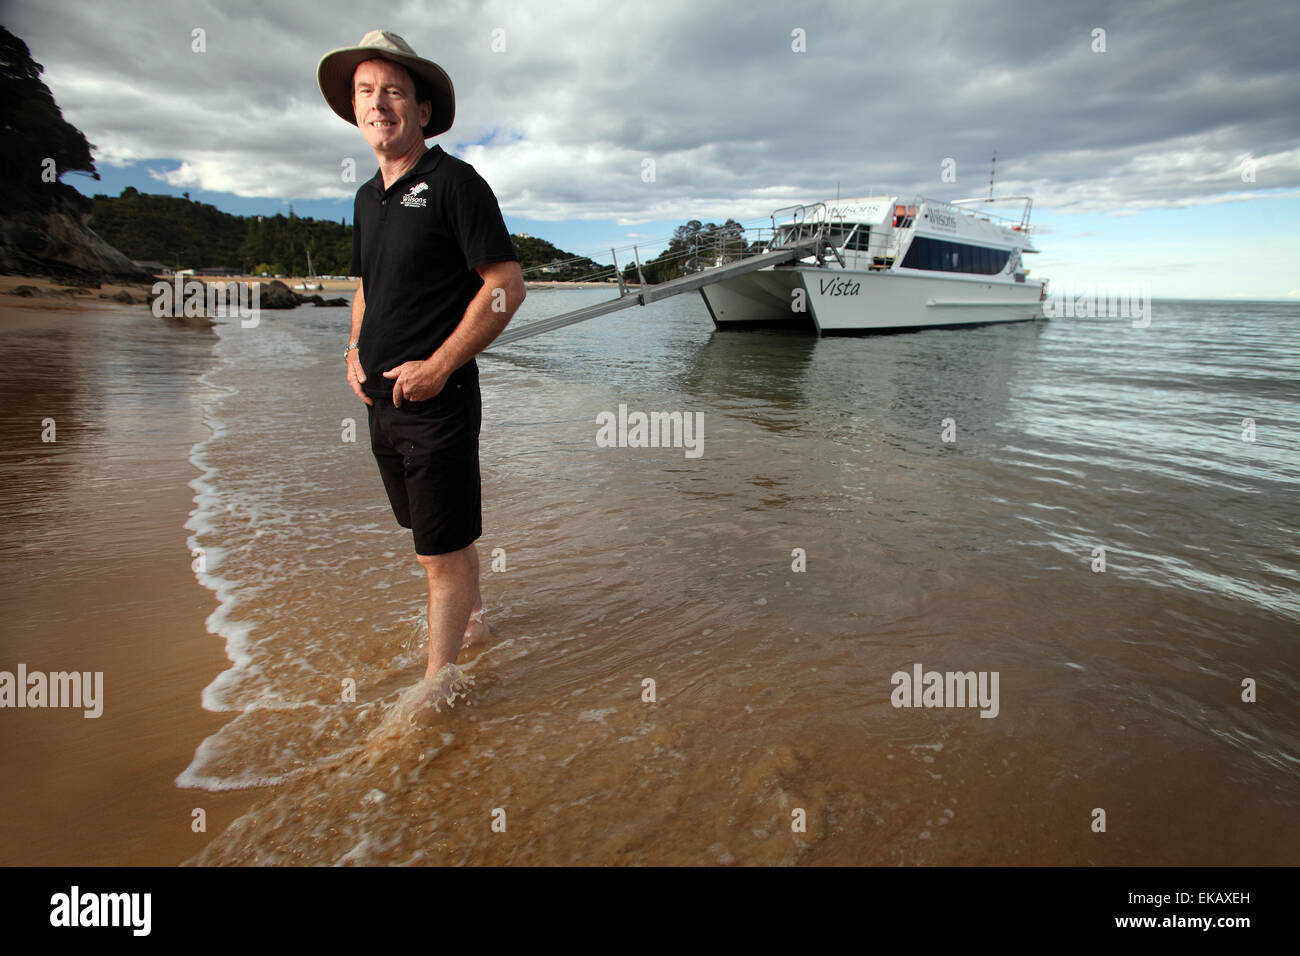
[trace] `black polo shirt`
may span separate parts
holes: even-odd
[[[371,396],[391,398],[393,382],[381,373],[405,362],[428,359],[462,320],[466,307],[484,283],[474,267],[489,262],[519,259],[492,190],[472,166],[434,146],[427,151],[411,170],[385,191],[381,172],[357,190],[354,207],[354,238],[351,274],[361,276],[365,307],[359,342],[359,356],[366,379],[363,388]]]

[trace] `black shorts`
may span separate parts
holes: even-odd
[[[395,518],[400,526],[412,529],[416,554],[433,555],[462,550],[482,535],[481,498],[478,445],[481,422],[481,401],[476,364],[472,361],[454,373],[442,391],[431,399],[417,402],[404,401],[400,407],[394,407],[391,397],[370,396],[375,403],[367,407],[371,444]]]

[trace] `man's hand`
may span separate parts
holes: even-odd
[[[363,390],[361,386],[367,380],[359,360],[358,350],[354,349],[347,353],[345,361],[347,368],[347,379],[355,394],[367,405],[373,405],[373,401]]]
[[[448,376],[440,371],[432,360],[408,361],[397,367],[384,372],[382,376],[394,380],[393,391],[393,402],[396,407],[400,407],[403,399],[415,402],[433,398],[441,392]]]

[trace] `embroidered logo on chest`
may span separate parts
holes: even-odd
[[[426,207],[426,197],[419,195],[428,189],[428,182],[421,182],[411,187],[412,188],[401,198],[400,204],[405,207]]]

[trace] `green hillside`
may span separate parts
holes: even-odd
[[[329,220],[319,220],[280,214],[273,216],[237,216],[187,198],[142,193],[129,186],[117,198],[101,194],[94,196],[92,226],[100,236],[134,260],[159,262],[171,268],[228,267],[244,275],[264,271],[274,274],[307,275],[307,255],[310,250],[312,271],[318,275],[345,275],[349,271],[352,252],[352,226]],[[528,279],[577,280],[609,267],[577,257],[536,236],[512,236]]]

